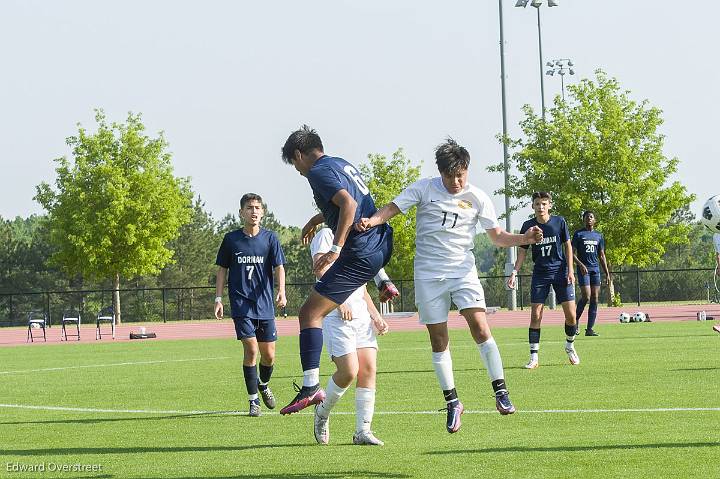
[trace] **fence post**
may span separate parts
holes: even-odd
[[[49,292],[45,292],[45,309],[48,321],[48,327],[52,327],[52,322],[50,312],[50,296]]]
[[[401,311],[405,311],[404,304],[404,280],[400,280],[400,289],[401,307]]]
[[[640,292],[641,292],[640,285],[640,276],[639,267],[636,267],[636,278],[637,298],[637,305],[639,306],[641,305]]]
[[[165,323],[167,322],[166,315],[166,289],[162,287],[162,300],[163,322]]]

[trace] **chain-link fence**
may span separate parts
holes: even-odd
[[[615,290],[624,303],[670,302],[709,301],[717,298],[713,269],[683,269],[679,270],[638,270],[613,272]],[[120,290],[121,309],[123,322],[154,321],[159,322],[209,319],[213,317],[215,290],[213,286],[180,288],[141,288]],[[78,311],[84,323],[92,323],[101,309],[112,304],[112,289],[97,290],[0,293],[0,326],[26,325],[28,314],[33,311],[40,311],[46,314],[50,324],[59,324],[64,311]],[[508,297],[505,285],[506,278],[501,276],[480,276],[488,306],[506,307]],[[286,285],[287,306],[283,313],[294,316],[311,291],[313,283],[291,283]],[[415,311],[414,280],[393,280],[402,294],[394,302],[394,311]],[[530,305],[530,275],[520,275],[518,279],[517,304],[521,309]],[[607,286],[602,286],[600,302],[607,302]],[[377,290],[370,286],[370,294],[377,300]]]

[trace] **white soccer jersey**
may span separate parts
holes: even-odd
[[[331,229],[327,228],[323,228],[317,232],[311,243],[310,248],[311,259],[318,254],[329,252],[332,245],[334,237]],[[364,297],[365,287],[363,286],[352,293],[350,297],[343,303],[351,308],[353,318],[365,318],[370,319],[370,317]],[[340,317],[339,311],[336,309],[327,315],[327,317]]]
[[[713,239],[715,250],[718,253],[720,253],[720,233],[716,233],[713,235]]]
[[[483,191],[469,184],[459,194],[451,194],[445,188],[440,177],[421,179],[412,184],[396,197],[392,202],[405,214],[413,206],[418,205],[416,220],[416,251],[414,263],[415,279],[463,278],[475,268],[475,260],[472,251],[478,223],[485,231],[499,226],[494,207],[490,199]]]

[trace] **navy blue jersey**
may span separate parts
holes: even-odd
[[[570,239],[569,231],[564,217],[552,215],[546,224],[539,223],[536,218],[525,221],[522,226],[520,231],[521,235],[534,226],[540,227],[543,232],[543,239],[541,243],[521,246],[526,249],[532,245],[532,258],[534,262],[533,273],[555,273],[566,267],[566,260],[562,244]]]
[[[605,247],[603,235],[595,230],[590,231],[584,228],[575,232],[572,239],[572,246],[579,260],[590,270],[599,270],[599,251],[604,251]]]
[[[337,192],[344,189],[356,200],[357,206],[353,223],[364,217],[369,219],[377,210],[368,188],[355,167],[344,159],[325,155],[318,159],[308,172],[306,176],[312,188],[316,204],[324,216],[325,222],[336,235],[340,209],[331,200]],[[379,250],[387,238],[388,225],[382,225],[361,233],[352,228],[343,247],[343,254],[349,254],[360,258],[364,258]]]
[[[271,319],[275,317],[273,286],[273,268],[285,263],[284,254],[276,234],[269,230],[261,229],[257,236],[249,236],[242,230],[233,231],[225,235],[217,255],[216,264],[229,270],[228,279],[228,290],[233,318]]]

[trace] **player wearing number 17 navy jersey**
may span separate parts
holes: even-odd
[[[300,354],[303,371],[303,385],[296,396],[285,408],[281,409],[281,414],[290,414],[322,401],[326,395],[319,385],[319,365],[323,342],[322,325],[323,318],[350,297],[353,292],[375,277],[381,268],[389,261],[392,250],[392,230],[389,225],[369,231],[357,232],[351,226],[361,218],[371,216],[377,211],[367,186],[354,166],[342,158],[325,155],[322,142],[318,134],[306,125],[290,135],[282,149],[282,160],[294,166],[296,170],[308,180],[322,219],[331,229],[334,235],[333,246],[314,263],[314,271],[320,271],[332,264],[317,282],[312,292],[299,311],[300,333]]]
[[[576,366],[580,361],[574,346],[576,331],[573,261],[573,256],[568,227],[564,217],[550,215],[552,200],[548,192],[538,192],[532,194],[532,204],[535,214],[535,218],[525,221],[520,229],[521,233],[535,226],[543,230],[543,240],[532,246],[532,256],[534,263],[531,285],[531,319],[529,331],[530,361],[524,366],[528,369],[538,368],[538,358],[541,319],[543,315],[544,303],[552,286],[556,294],[558,302],[561,303],[565,317],[566,344],[565,349],[571,364]],[[514,268],[507,285],[514,289],[517,273],[525,260],[528,246],[521,246]]]

